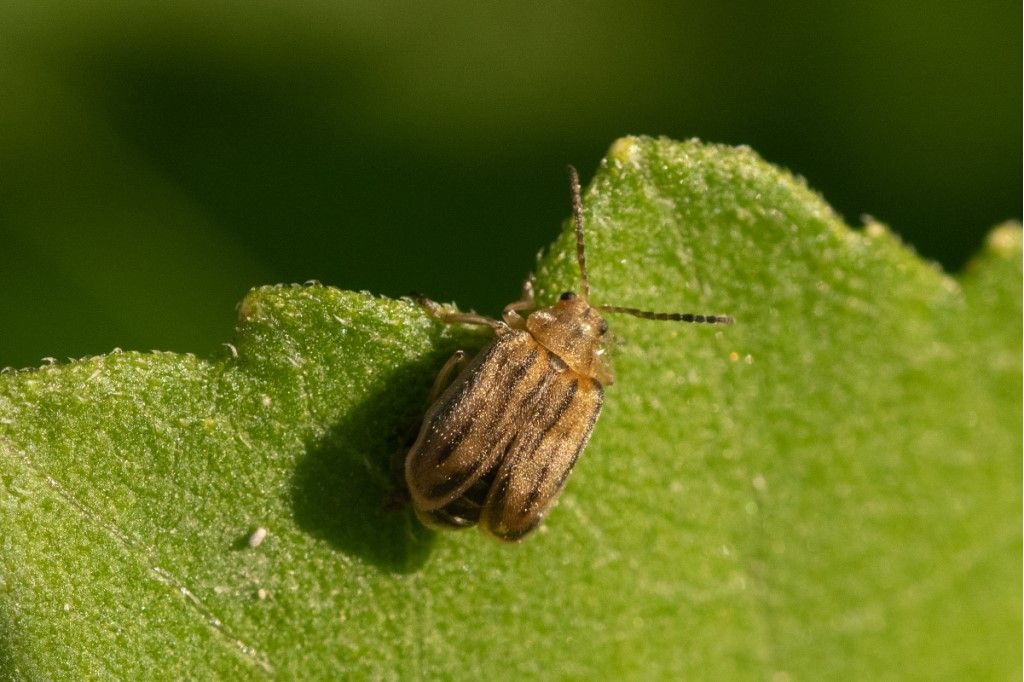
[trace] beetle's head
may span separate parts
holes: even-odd
[[[601,338],[608,330],[608,325],[597,309],[589,305],[585,298],[571,291],[562,294],[554,305],[538,310],[527,318],[527,328],[537,341],[560,358],[575,371],[597,378],[603,382],[608,382],[607,372],[601,359]]]

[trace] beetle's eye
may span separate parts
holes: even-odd
[[[570,291],[566,291],[559,296],[560,300],[565,301],[569,300],[573,300],[578,296],[574,292]]]
[[[599,335],[603,335],[607,332],[609,328],[608,324],[606,320],[602,319],[599,325]]]

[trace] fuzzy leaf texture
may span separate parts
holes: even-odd
[[[123,352],[0,375],[0,677],[23,679],[364,679],[876,679],[1008,679],[1021,675],[1021,232],[1014,224],[998,227],[965,273],[952,278],[919,258],[877,223],[851,231],[806,184],[742,148],[627,137],[614,144],[584,196],[593,301],[654,309],[732,314],[732,328],[676,324],[609,315],[616,375],[590,445],[543,529],[516,546],[502,546],[473,531],[437,534],[421,529],[408,510],[391,509],[391,466],[415,432],[433,376],[453,350],[485,344],[486,330],[440,325],[411,303],[313,285],[257,288],[240,305],[236,336],[222,357]],[[540,300],[550,301],[578,277],[569,222],[537,267]],[[247,540],[257,527],[268,533],[255,548]]]

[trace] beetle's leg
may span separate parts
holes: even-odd
[[[442,508],[430,511],[424,511],[416,510],[416,514],[422,523],[428,527],[451,530],[464,528],[476,525],[479,520],[484,501],[493,482],[491,477],[486,476],[474,484],[463,496],[454,500]]]
[[[478,518],[470,517],[464,517],[457,514],[446,511],[446,507],[438,510],[426,511],[414,510],[417,517],[423,525],[429,528],[448,530],[457,530],[473,526],[478,522]]]
[[[525,319],[519,312],[531,309],[535,307],[533,275],[531,274],[528,279],[524,282],[520,300],[510,303],[504,308],[502,317],[506,324],[517,329],[525,329]]]
[[[427,401],[429,406],[439,397],[452,381],[465,367],[468,363],[469,359],[465,351],[461,350],[457,350],[448,360],[439,372],[434,382]]]
[[[457,323],[489,326],[495,329],[501,328],[502,322],[474,313],[469,313],[455,312],[447,310],[440,304],[424,297],[419,297],[416,302],[432,317],[448,324]]]

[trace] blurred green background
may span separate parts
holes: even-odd
[[[804,176],[853,224],[865,213],[888,223],[923,255],[955,271],[969,258],[993,223],[1021,215],[1021,3],[910,2],[754,3],[704,2],[537,4],[326,2],[178,2],[171,4],[130,3],[5,2],[0,11],[0,367],[125,349],[213,352],[230,337],[236,303],[251,285],[310,280],[394,296],[416,291],[492,314],[515,296],[538,248],[550,242],[569,209],[564,165],[571,162],[588,178],[608,145],[623,134],[658,134],[751,146],[767,159]]]

